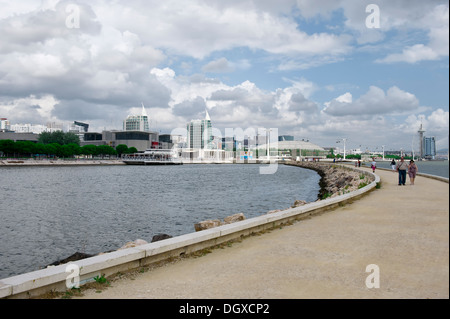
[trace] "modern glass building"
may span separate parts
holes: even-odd
[[[212,133],[212,129],[211,120],[207,111],[206,112],[205,119],[201,120],[193,120],[187,124],[187,147],[193,149],[206,149],[210,148],[210,145],[213,139]]]
[[[142,114],[140,115],[130,115],[124,120],[123,125],[123,130],[126,131],[142,131],[146,132],[150,131],[149,125],[148,116],[145,109],[143,103],[142,106]]]
[[[434,159],[436,155],[436,146],[435,137],[424,137],[423,140],[423,156],[428,159]]]

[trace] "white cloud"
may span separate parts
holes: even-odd
[[[438,60],[449,55],[449,8],[448,3],[435,6],[423,16],[423,12],[419,17],[413,20],[417,25],[413,24],[415,28],[419,28],[427,31],[428,39],[429,40],[428,44],[420,43],[407,46],[403,49],[401,53],[392,53],[381,59],[377,59],[376,62],[383,63],[389,63],[404,62],[413,64],[422,61]]]
[[[204,66],[203,65],[202,70],[203,72],[212,73],[224,73],[233,72],[234,68],[229,61],[225,58],[221,58],[216,60],[215,60],[208,63]]]
[[[411,93],[403,91],[395,86],[388,89],[386,93],[381,89],[375,86],[371,86],[368,91],[357,100],[353,101],[350,93],[347,93],[326,103],[323,112],[335,116],[355,116],[381,114],[400,114],[407,112],[417,111],[420,105],[418,99]]]
[[[414,63],[425,60],[436,60],[440,58],[439,54],[433,50],[433,49],[422,44],[417,44],[413,46],[407,47],[400,53],[391,54],[384,58],[376,60],[376,62],[383,63],[390,63],[401,62]]]

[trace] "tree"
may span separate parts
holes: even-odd
[[[34,153],[35,147],[33,142],[27,141],[18,141],[14,143],[13,150],[14,148],[14,153],[16,153],[20,156],[26,157],[30,157]]]
[[[15,142],[11,140],[7,139],[9,140],[0,140],[0,152],[2,152],[7,156],[14,153],[14,146]]]
[[[74,144],[80,145],[80,141],[78,136],[75,134],[70,132],[66,133],[62,131],[57,131],[53,132],[43,132],[40,134],[38,142],[44,144],[49,144],[56,143],[61,145]]]
[[[116,150],[115,149],[108,145],[99,145],[101,146],[97,146],[97,154],[102,156],[103,158],[106,155],[113,155],[117,154]]]
[[[85,155],[89,155],[93,156],[97,155],[97,146],[93,145],[85,145],[81,147],[81,154]]]
[[[60,145],[56,143],[54,143],[50,144],[44,145],[44,150],[43,148],[44,154],[45,154],[49,156],[52,155],[56,155],[58,150],[57,151],[56,145],[60,146]]]
[[[126,153],[133,154],[131,153],[136,153],[139,151],[134,147],[130,147],[129,149],[128,147],[128,152]]]
[[[117,154],[120,156],[123,154],[129,153],[128,152],[128,146],[124,144],[121,144],[117,146],[116,149]]]
[[[46,154],[46,149],[44,144],[38,143],[36,145],[35,143],[34,150],[34,154],[36,154],[40,156],[41,155]]]
[[[69,132],[64,134],[63,139],[64,145],[73,144],[80,145],[80,141],[79,137],[75,134],[71,132]]]

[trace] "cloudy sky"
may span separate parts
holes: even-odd
[[[293,135],[298,139],[306,138],[324,147],[337,145],[336,141],[345,138],[349,148],[387,149],[410,149],[417,143],[416,132],[422,122],[428,136],[436,136],[438,148],[448,148],[449,110],[449,1],[285,0],[178,0],[150,1],[146,0],[82,1],[34,0],[0,1],[0,117],[7,117],[12,124],[27,123],[44,124],[49,121],[69,124],[75,120],[89,123],[93,131],[122,128],[122,121],[129,114],[140,112],[141,101],[145,106],[151,122],[151,129],[166,133],[185,126],[191,119],[203,118],[207,108],[214,126],[225,135],[225,129],[276,128],[279,134]]]

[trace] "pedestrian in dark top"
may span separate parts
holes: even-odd
[[[396,168],[399,174],[399,180],[398,185],[405,185],[406,179],[406,172],[408,168],[408,164],[404,161],[404,157],[402,156],[400,160],[397,164],[397,168]]]
[[[392,170],[395,170],[396,168],[396,164],[395,159],[392,159],[391,164]]]

